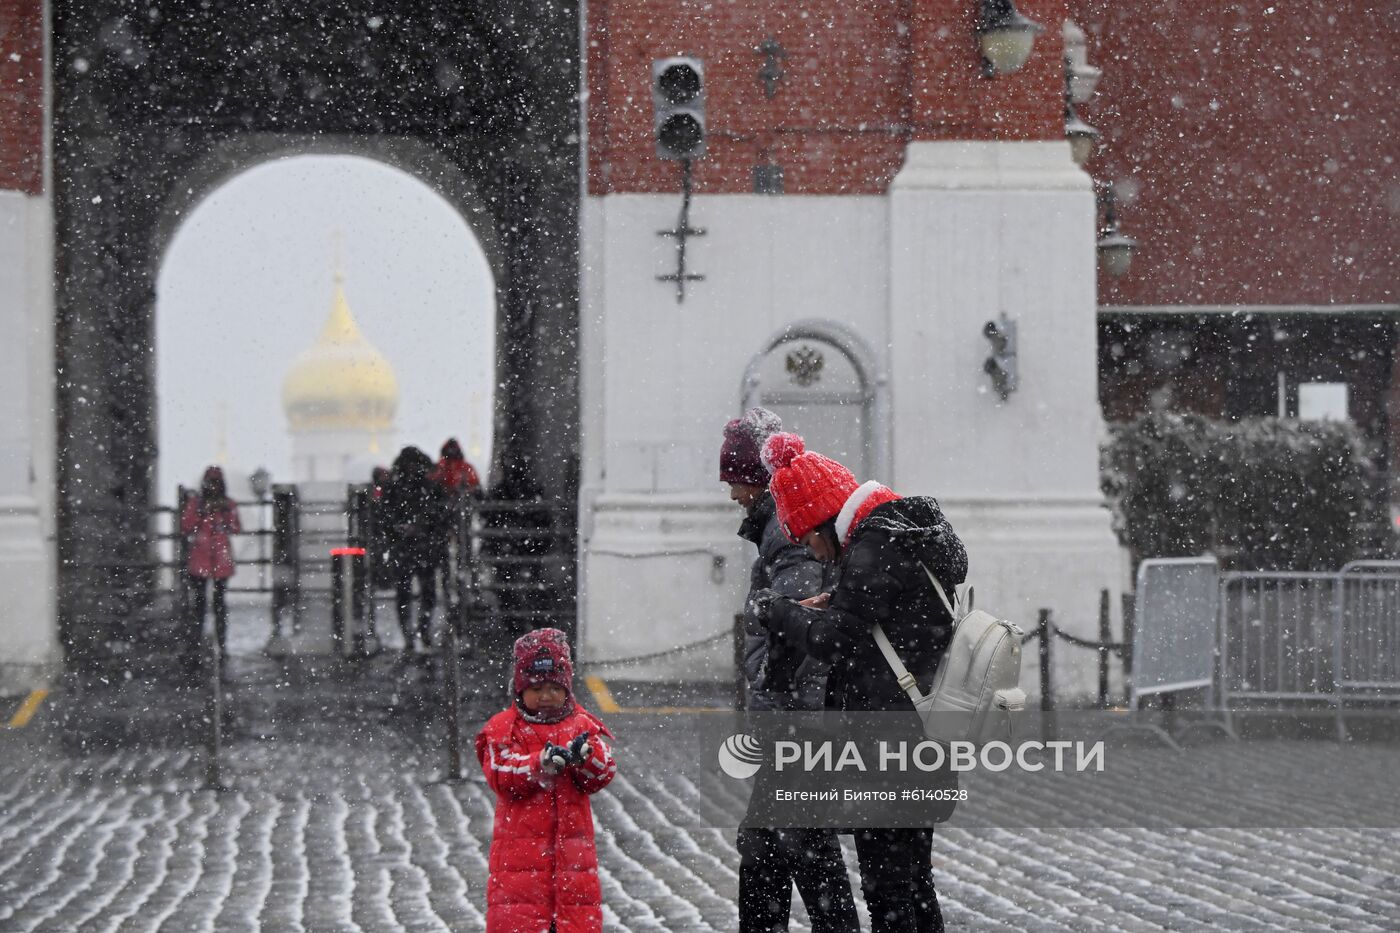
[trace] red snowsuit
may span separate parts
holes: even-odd
[[[489,861],[487,933],[547,933],[553,926],[557,933],[602,933],[602,914],[591,808],[588,796],[606,786],[616,773],[616,763],[604,738],[612,735],[600,721],[580,707],[557,724],[530,723],[515,706],[490,719],[476,738],[476,751],[488,783],[498,796]],[[584,763],[552,776],[541,770],[540,757],[546,742],[564,746],[580,732],[590,731],[591,756]]]

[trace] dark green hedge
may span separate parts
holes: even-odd
[[[1365,440],[1351,423],[1265,418],[1222,423],[1189,414],[1152,413],[1117,428],[1103,451],[1101,485],[1115,511],[1115,530],[1136,561],[1148,558],[1214,553],[1225,566],[1241,569],[1332,570],[1353,559],[1378,555],[1385,547],[1387,508]]]

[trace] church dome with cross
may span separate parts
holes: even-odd
[[[399,396],[398,383],[389,361],[363,335],[349,307],[341,274],[336,275],[331,309],[316,341],[296,357],[284,378],[282,400],[294,446],[294,459],[301,480],[338,479],[352,461],[379,454],[393,431]]]

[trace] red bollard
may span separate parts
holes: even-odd
[[[347,559],[362,565],[365,559],[366,550],[362,547],[341,547],[330,550],[332,582],[332,628],[331,632],[333,653],[338,657],[345,657],[345,617],[347,601],[346,587],[347,577],[345,570]],[[352,594],[349,602],[353,605],[361,602]],[[349,579],[354,580],[362,575],[358,573],[352,573]]]

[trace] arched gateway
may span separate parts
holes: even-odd
[[[401,9],[365,2],[263,4],[254,15],[224,4],[135,7],[114,0],[62,0],[52,5],[53,141],[56,293],[59,618],[69,663],[95,651],[99,620],[123,607],[85,597],[93,592],[139,597],[156,458],[154,363],[155,282],[165,244],[188,209],[229,176],[270,158],[308,152],[361,154],[415,174],[458,208],[485,249],[498,287],[495,485],[509,494],[537,494],[572,502],[577,472],[577,121],[576,10],[573,4],[427,2]]]

